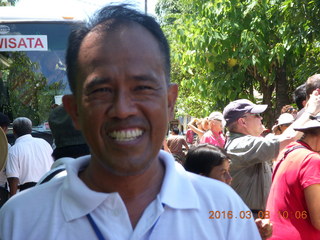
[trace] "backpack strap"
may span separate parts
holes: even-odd
[[[281,159],[276,166],[273,172],[272,177],[272,182],[274,179],[274,177],[278,169],[281,164],[285,159],[289,153],[296,149],[301,148],[306,148],[305,146],[301,145],[296,145],[298,146],[294,146],[290,148],[286,151]]]

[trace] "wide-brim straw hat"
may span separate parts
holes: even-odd
[[[8,153],[8,143],[6,135],[1,127],[0,128],[0,171],[2,171],[6,164]]]

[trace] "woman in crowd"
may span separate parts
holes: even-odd
[[[196,127],[195,125],[191,123],[193,122],[188,123],[188,127],[195,133],[197,134],[196,142],[195,145],[199,144],[200,140],[206,131],[208,131],[210,127],[209,124],[209,122],[207,118],[202,118],[204,119],[199,119],[195,120]]]
[[[204,143],[206,144],[200,144],[196,147],[190,149],[186,157],[186,161],[184,166],[186,170],[198,174],[215,179],[219,180],[228,184],[232,183],[231,182],[232,178],[229,172],[230,162],[229,158],[227,157],[226,152],[222,149],[217,147],[210,144]]]
[[[189,124],[196,128],[197,126],[197,122],[200,121],[196,118],[193,119],[193,120],[189,122],[188,127],[188,129],[186,133],[186,140],[187,142],[190,146],[194,144],[196,140],[197,134],[193,131],[189,125]]]
[[[272,131],[275,135],[279,135],[283,133],[294,121],[295,119],[293,115],[289,113],[282,113],[277,120],[275,125],[272,127]]]
[[[230,160],[228,157],[226,152],[221,148],[208,144],[199,144],[199,145],[189,150],[187,154],[186,159],[184,166],[186,170],[194,173],[198,174],[221,181],[229,185],[231,184],[232,178],[229,172]],[[272,234],[272,225],[268,219],[263,219],[257,218],[255,221],[259,230],[262,239],[264,240],[269,238]]]

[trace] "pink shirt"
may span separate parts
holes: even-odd
[[[218,134],[219,133],[215,133],[210,130],[204,134],[200,140],[200,144],[205,143],[207,143],[218,147],[223,148],[225,143],[225,139],[222,133]]]
[[[282,157],[284,152],[293,146],[302,145],[306,147],[293,150],[287,156],[280,165],[274,177],[269,196],[266,209],[269,213],[270,220],[273,224],[273,234],[270,240],[290,239],[295,240],[301,240],[305,239],[312,240],[320,240],[320,231],[313,227],[310,221],[308,210],[304,196],[304,189],[313,184],[320,184],[320,158],[319,154],[310,150],[308,145],[307,145],[299,141],[292,144],[289,144],[283,152],[278,156]]]

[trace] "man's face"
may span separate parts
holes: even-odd
[[[260,136],[264,129],[261,121],[262,119],[262,117],[258,114],[247,113],[241,118],[243,118],[245,122],[245,126],[247,131],[249,135],[256,136]]]
[[[71,114],[77,128],[82,131],[91,150],[92,161],[113,174],[127,176],[141,173],[149,167],[156,158],[166,133],[168,123],[173,114],[174,106],[177,95],[177,85],[167,86],[166,82],[163,55],[160,50],[156,39],[144,28],[136,24],[129,27],[122,27],[112,32],[104,33],[100,31],[92,31],[85,38],[80,48],[78,60],[79,66],[79,72],[77,76],[77,86],[76,99],[69,97],[74,106]]]

